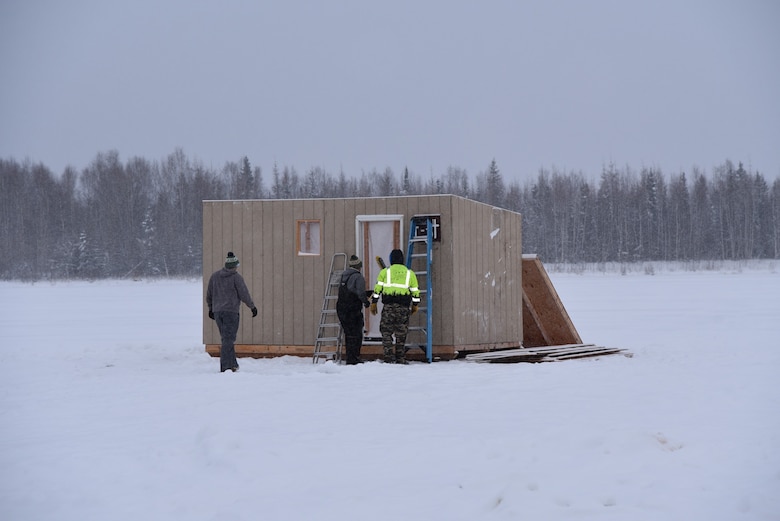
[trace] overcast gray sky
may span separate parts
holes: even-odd
[[[405,166],[420,176],[441,175],[449,165],[466,169],[471,176],[485,171],[494,157],[506,180],[534,178],[541,167],[575,170],[597,178],[604,164],[659,167],[667,174],[690,170],[695,164],[709,171],[726,160],[741,161],[770,178],[780,175],[780,2],[773,0],[536,1],[506,0],[328,1],[74,0],[0,0],[0,157],[42,162],[60,174],[67,164],[82,169],[100,152],[117,149],[123,161],[135,156],[159,161],[180,146],[187,155],[217,169],[246,155],[269,176],[273,164],[293,166],[302,174],[314,166],[356,177],[363,171],[390,167],[399,175]]]

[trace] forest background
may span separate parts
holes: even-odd
[[[246,156],[217,170],[187,156],[180,148],[158,162],[135,156],[122,163],[118,151],[100,152],[82,172],[70,166],[57,176],[42,163],[0,158],[0,280],[38,280],[202,276],[202,201],[230,199],[291,199],[453,194],[518,212],[523,216],[523,252],[536,253],[546,263],[589,263],[659,261],[707,261],[780,258],[780,178],[769,182],[763,174],[728,159],[708,172],[698,167],[666,176],[659,168],[605,165],[597,179],[578,171],[540,170],[533,179],[506,182],[495,159],[474,176],[453,165],[442,174],[423,177],[406,169],[398,174],[391,169],[364,171],[357,178],[312,167],[301,176],[294,167],[274,165],[268,180]]]

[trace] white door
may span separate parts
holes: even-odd
[[[388,265],[390,252],[394,249],[401,249],[401,238],[403,234],[403,215],[358,215],[356,219],[356,234],[357,254],[363,261],[363,274],[366,280],[367,290],[373,290],[381,267],[375,258],[379,257]],[[381,340],[381,335],[379,331],[379,321],[380,313],[375,316],[366,311],[365,320],[365,341]],[[380,300],[378,304],[380,311],[382,305]]]

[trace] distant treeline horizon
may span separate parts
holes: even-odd
[[[763,175],[728,159],[708,172],[695,167],[689,172],[665,174],[659,168],[606,165],[596,181],[579,172],[540,169],[533,179],[506,182],[495,158],[476,176],[454,165],[439,175],[421,176],[410,171],[372,170],[353,177],[314,167],[301,174],[293,167],[274,165],[268,176],[246,156],[219,169],[207,167],[178,149],[159,162],[135,156],[122,163],[117,151],[100,152],[81,172],[69,166],[60,176],[41,163],[0,158],[0,280],[49,280],[139,277],[189,277],[202,275],[202,200],[291,199],[453,194],[523,214],[523,252],[537,254],[546,263],[568,263],[780,259],[780,177],[769,183]]]

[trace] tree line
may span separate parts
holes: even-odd
[[[541,169],[533,179],[506,183],[495,159],[473,178],[462,168],[450,167],[444,173],[423,178],[405,169],[398,175],[392,169],[364,171],[356,178],[314,167],[300,175],[294,167],[274,165],[267,182],[260,167],[253,167],[246,156],[219,169],[207,168],[178,149],[159,162],[135,156],[122,163],[117,151],[102,152],[80,173],[70,166],[59,176],[41,163],[0,158],[0,280],[84,279],[165,276],[201,276],[202,255],[202,201],[228,199],[288,199],[453,194],[522,213],[523,217],[523,251],[537,254],[547,263],[768,259],[780,258],[780,178],[769,184],[763,175],[727,160],[708,173],[698,169],[666,176],[657,168],[604,167],[598,180],[587,178],[583,173]]]

